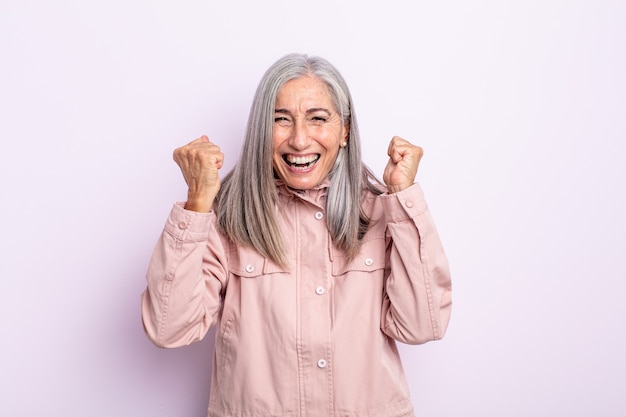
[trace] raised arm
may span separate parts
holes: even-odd
[[[174,205],[152,255],[147,274],[147,287],[142,296],[142,317],[146,333],[155,344],[162,347],[177,347],[202,339],[208,330],[217,320],[221,306],[221,299],[227,283],[226,258],[222,240],[216,226],[217,222],[215,214],[210,211],[220,185],[218,172],[223,162],[223,156],[218,147],[210,142],[205,135],[174,151],[174,158],[180,167],[188,187],[188,198],[187,203]]]
[[[392,338],[410,344],[417,344],[439,339],[444,336],[450,318],[451,302],[451,281],[448,261],[421,188],[415,181],[418,166],[423,154],[422,149],[399,137],[394,137],[389,146],[388,153],[390,157],[383,178],[390,193],[381,197],[387,223],[387,235],[391,241],[388,258],[388,274],[386,278],[381,323],[382,330]]]

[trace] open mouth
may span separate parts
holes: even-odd
[[[311,167],[320,159],[321,155],[317,154],[304,156],[297,156],[289,154],[283,155],[283,160],[291,167],[298,170],[305,170]]]

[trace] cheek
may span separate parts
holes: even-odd
[[[279,126],[275,126],[273,130],[272,136],[273,140],[273,149],[276,153],[280,147],[285,145],[285,142],[289,141],[290,133],[289,129]]]
[[[276,134],[274,134],[273,141],[273,158],[276,159],[280,159],[281,155],[281,149],[280,151],[281,146],[284,142],[280,136]]]
[[[274,169],[280,169],[282,159],[281,155],[275,152],[273,155],[272,160],[272,164]]]
[[[325,137],[325,148],[329,154],[337,154],[340,147],[340,143],[345,139],[340,133],[336,131],[330,132]]]

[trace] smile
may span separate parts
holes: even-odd
[[[311,167],[320,159],[321,155],[317,154],[304,156],[299,156],[288,154],[283,155],[283,160],[292,168],[299,170],[305,170]]]

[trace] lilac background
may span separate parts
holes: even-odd
[[[352,87],[368,162],[381,175],[388,141],[396,133],[426,149],[419,175],[451,261],[454,283],[454,312],[447,338],[438,343],[400,347],[418,415],[434,417],[626,416],[626,228],[625,169],[626,137],[626,3],[618,1],[390,1],[371,3],[354,0],[305,2],[269,1],[5,1],[0,2],[0,164],[2,232],[0,264],[0,416],[206,416],[213,335],[201,343],[175,350],[157,350],[144,336],[139,317],[139,299],[150,254],[172,203],[185,197],[184,181],[170,155],[173,149],[204,133],[221,145],[227,157],[226,172],[236,160],[253,91],[264,69],[285,53],[295,51],[322,55],[338,66]]]

